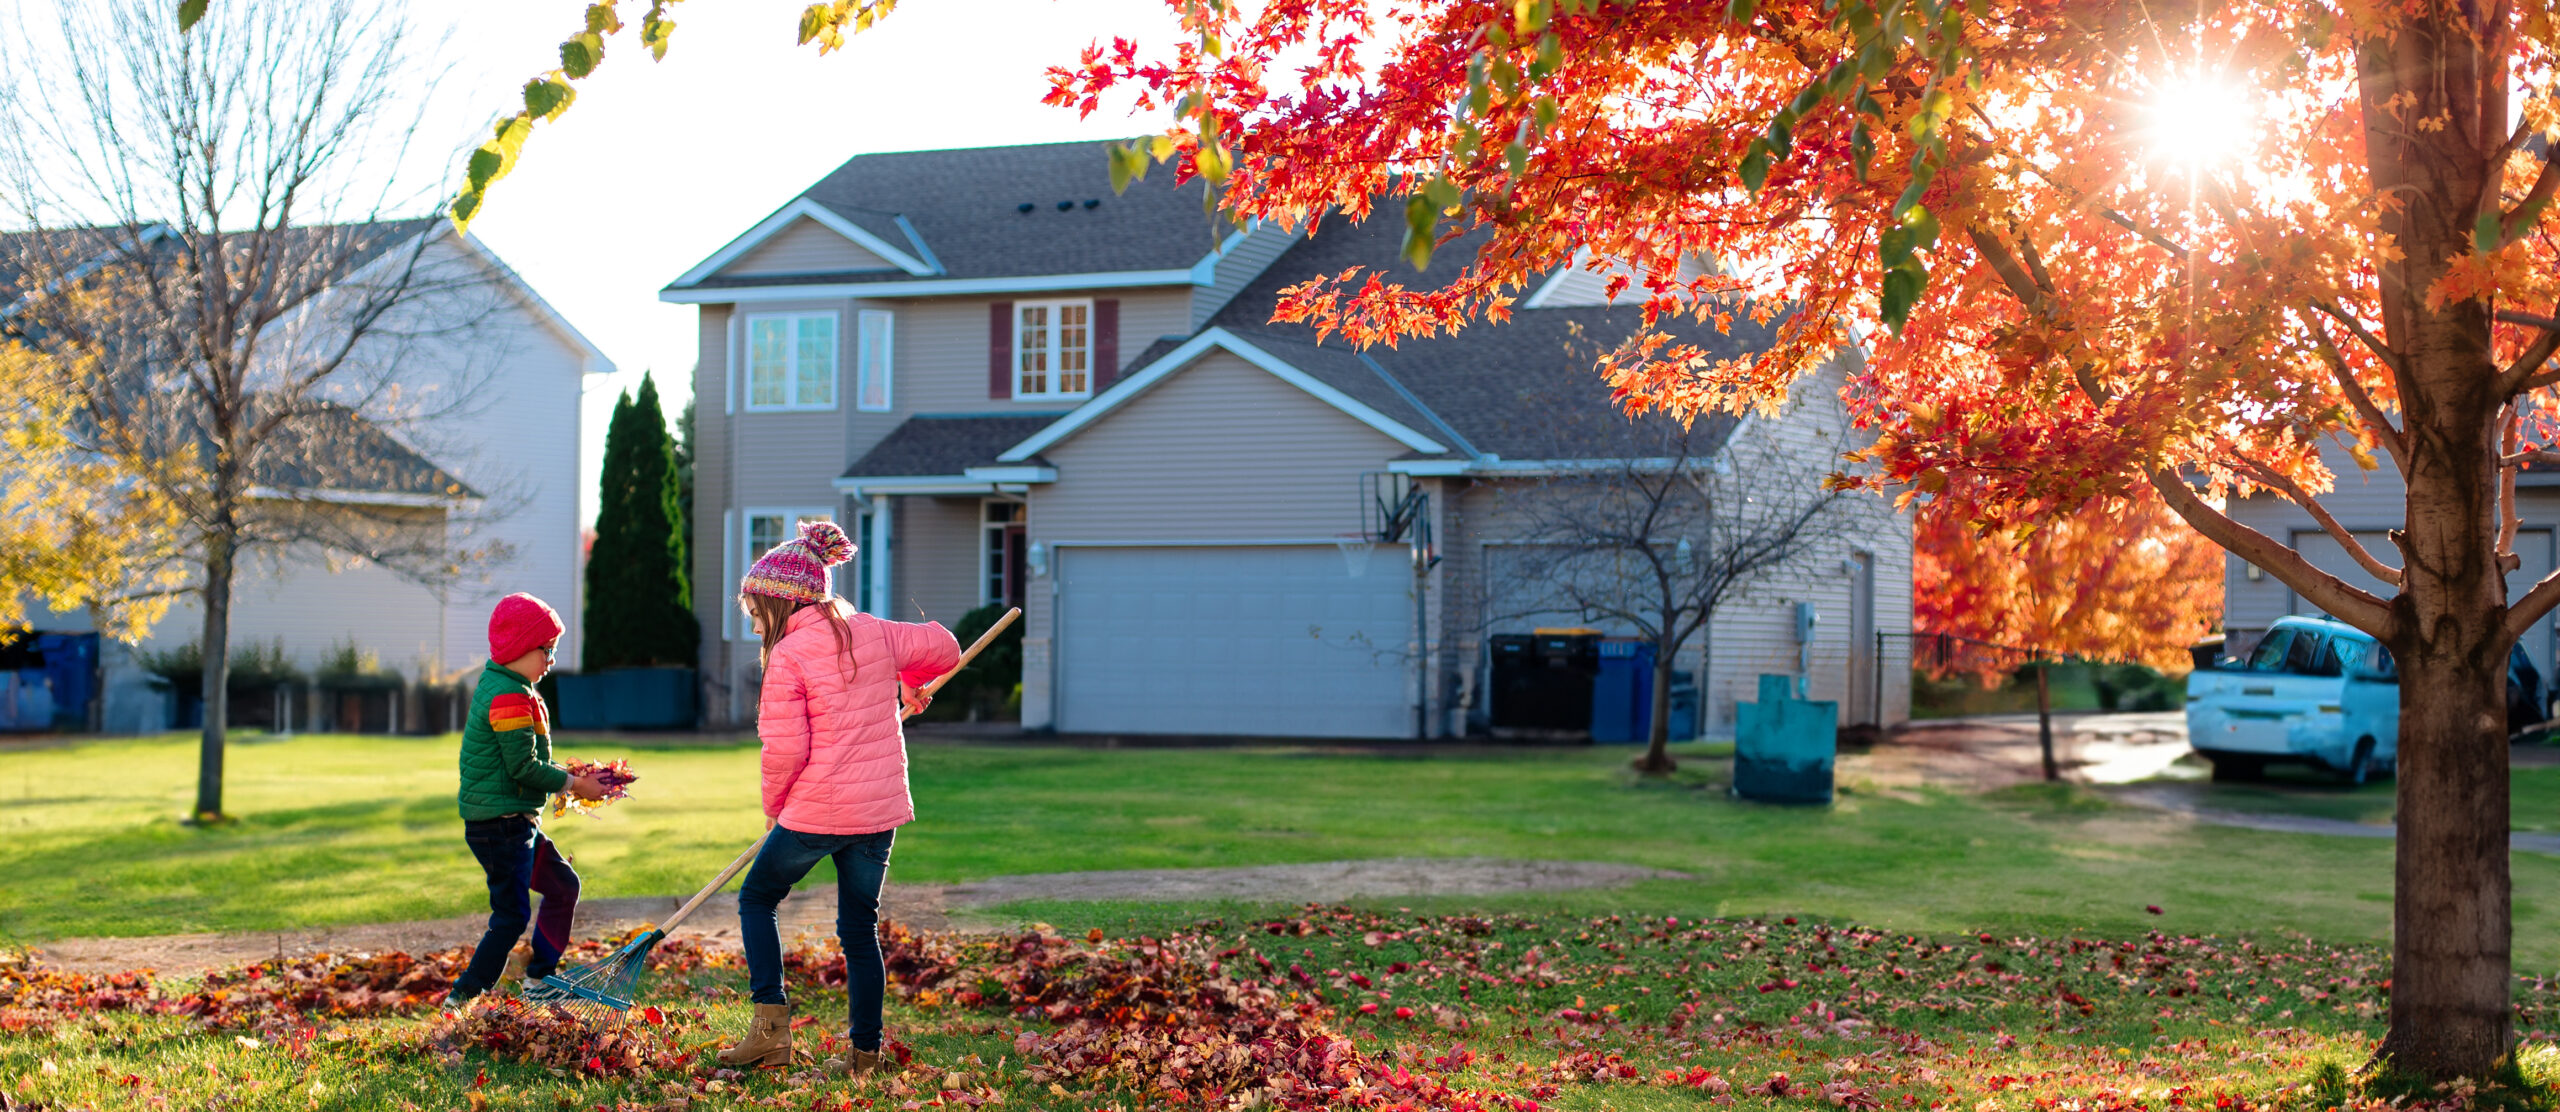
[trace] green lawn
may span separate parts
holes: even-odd
[[[901,832],[896,878],[914,884],[1052,871],[1304,862],[1379,856],[1493,856],[1620,861],[1676,869],[1695,877],[1604,892],[1442,902],[1434,907],[1701,915],[1808,914],[1903,930],[2299,932],[2335,942],[2376,942],[2388,937],[2389,843],[2189,826],[2064,790],[2023,789],[1982,796],[1854,792],[1828,810],[1738,804],[1721,791],[1720,762],[1699,758],[1672,783],[1641,782],[1623,769],[1624,749],[1520,749],[1372,755],[1299,748],[1173,750],[927,745],[912,752],[919,822]],[[177,821],[191,794],[195,747],[187,738],[120,740],[0,754],[0,939],[276,928],[465,914],[485,905],[451,805],[453,740],[309,736],[233,746],[227,804],[237,822],[203,830]],[[753,748],[633,748],[564,744],[580,757],[628,756],[645,779],[602,819],[553,821],[596,896],[682,893],[696,887],[758,832]],[[2560,860],[2521,854],[2515,860],[2517,955],[2527,968],[2560,968],[2560,932],[2542,912],[2560,907]],[[1064,922],[1120,923],[1149,909],[1091,906],[1011,909]]]

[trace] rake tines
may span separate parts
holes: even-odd
[[[558,971],[527,987],[521,997],[531,1004],[555,1004],[572,1008],[601,1007],[620,1012],[630,1008],[645,970],[647,953],[667,935],[664,929],[654,928],[639,933],[604,959],[570,969]]]

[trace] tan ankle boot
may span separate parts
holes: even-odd
[[[885,1064],[883,1056],[879,1051],[866,1051],[848,1046],[842,1054],[828,1059],[823,1064],[824,1069],[831,1075],[855,1076],[891,1072]]]
[[[736,1068],[763,1066],[789,1066],[792,1054],[791,1005],[757,1004],[748,1034],[738,1045],[719,1053],[718,1060],[724,1065]]]

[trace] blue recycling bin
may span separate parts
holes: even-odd
[[[1737,705],[1737,742],[1732,791],[1736,796],[1752,800],[1793,803],[1827,803],[1832,799],[1837,741],[1837,703],[1832,701],[1812,701],[1795,697],[1795,677],[1783,675],[1759,676],[1759,702]]]
[[[1651,642],[1632,640],[1606,640],[1599,643],[1599,672],[1594,682],[1590,731],[1594,743],[1639,743],[1649,740],[1655,651]]]

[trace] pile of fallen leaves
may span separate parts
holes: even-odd
[[[554,1004],[529,1004],[513,997],[478,1004],[457,1016],[437,1018],[428,1030],[427,1045],[454,1059],[471,1050],[586,1076],[635,1078],[687,1068],[716,1044],[703,1011],[665,1010],[655,1006],[635,1008],[626,1013],[598,1008],[570,1008]]]
[[[160,981],[150,970],[105,974],[83,974],[17,966],[0,966],[0,1032],[42,1027],[46,1016],[128,1012],[186,1017],[218,1030],[307,1025],[324,1021],[419,1013],[438,1005],[471,958],[468,947],[418,953],[391,951],[278,958],[205,974],[197,981]],[[689,937],[664,940],[649,953],[648,966],[652,973],[678,976],[701,968],[735,966],[735,955],[708,950]],[[618,942],[598,939],[576,943],[564,957],[564,965],[600,960],[614,952]]]

